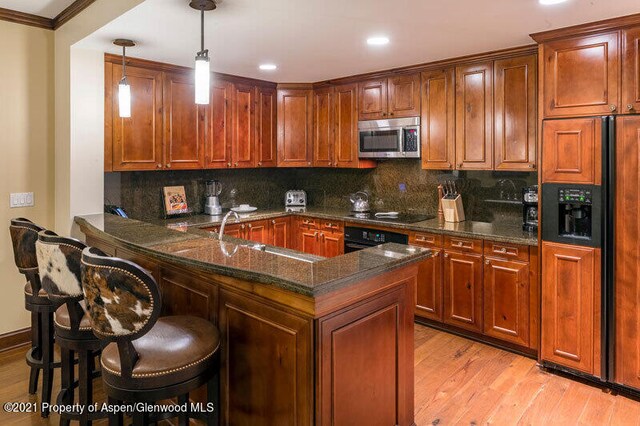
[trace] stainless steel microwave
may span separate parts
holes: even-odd
[[[411,117],[405,118],[378,120],[358,121],[359,139],[359,158],[420,158],[420,117]]]

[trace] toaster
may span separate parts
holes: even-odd
[[[306,207],[306,203],[307,199],[306,192],[303,190],[288,190],[285,195],[285,207]]]

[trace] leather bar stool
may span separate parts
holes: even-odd
[[[207,320],[188,316],[159,317],[162,303],[158,287],[154,279],[148,272],[132,262],[107,256],[96,248],[85,248],[82,254],[82,284],[94,334],[108,343],[102,351],[101,360],[103,384],[110,403],[130,403],[143,402],[152,403],[177,397],[179,403],[188,405],[190,392],[207,383],[207,402],[216,407],[211,412],[205,413],[182,412],[178,417],[180,425],[187,425],[190,418],[199,418],[207,421],[209,425],[218,425],[219,365],[220,336],[216,327]],[[170,412],[164,415],[150,414],[136,411],[132,413],[134,425],[154,423],[162,419],[177,416]],[[122,424],[122,416],[110,415],[110,424]]]
[[[15,263],[21,273],[26,276],[27,282],[24,287],[25,301],[25,308],[31,312],[31,346],[26,356],[27,363],[30,367],[29,387],[28,392],[34,395],[37,391],[39,373],[42,369],[41,403],[50,402],[53,382],[54,369],[60,367],[60,363],[54,362],[54,341],[53,314],[57,307],[48,297],[47,293],[42,289],[38,269],[36,250],[36,242],[38,238],[38,232],[45,230],[28,219],[22,218],[15,218],[10,221],[10,231],[13,247]],[[48,417],[48,409],[41,409],[41,417]]]
[[[36,251],[41,283],[49,298],[58,308],[55,313],[54,325],[56,342],[60,348],[61,356],[61,389],[57,399],[57,404],[73,405],[76,387],[78,391],[78,402],[84,409],[80,412],[68,412],[60,414],[60,425],[67,425],[72,420],[78,420],[81,425],[90,425],[92,420],[107,417],[99,411],[90,412],[87,407],[93,404],[93,379],[100,376],[96,369],[95,358],[99,356],[102,343],[93,333],[88,316],[83,306],[84,298],[81,282],[81,257],[85,244],[77,240],[59,236],[51,231],[39,231]],[[76,353],[78,358],[78,378],[75,382],[74,359]]]

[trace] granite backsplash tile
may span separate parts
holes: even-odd
[[[315,207],[349,209],[349,195],[357,191],[364,190],[370,194],[372,208],[381,211],[399,211],[435,215],[437,211],[437,185],[446,180],[454,180],[463,196],[464,206],[467,219],[478,221],[491,222],[505,218],[516,219],[521,217],[523,207],[518,203],[523,187],[537,184],[537,174],[521,172],[463,171],[457,172],[422,170],[419,160],[390,160],[380,162],[376,169],[249,169],[110,173],[105,182],[105,197],[112,202],[119,203],[132,217],[142,219],[155,219],[163,217],[162,190],[163,186],[184,185],[190,207],[196,213],[203,212],[205,180],[216,179],[223,183],[221,199],[224,208],[228,208],[235,204],[248,203],[262,209],[283,207],[284,193],[290,189],[304,189],[308,195],[308,205]]]

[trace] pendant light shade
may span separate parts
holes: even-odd
[[[192,0],[190,3],[190,7],[199,10],[201,14],[201,48],[199,52],[197,52],[195,60],[195,104],[209,104],[210,78],[210,62],[208,52],[208,50],[204,48],[204,12],[207,10],[213,10],[217,7],[213,0]]]
[[[122,56],[122,70],[123,76],[119,83],[118,90],[118,94],[119,116],[122,118],[127,118],[131,117],[131,88],[126,75],[126,47],[131,47],[135,45],[133,41],[125,39],[117,39],[113,41],[114,45],[121,47],[123,51]]]

